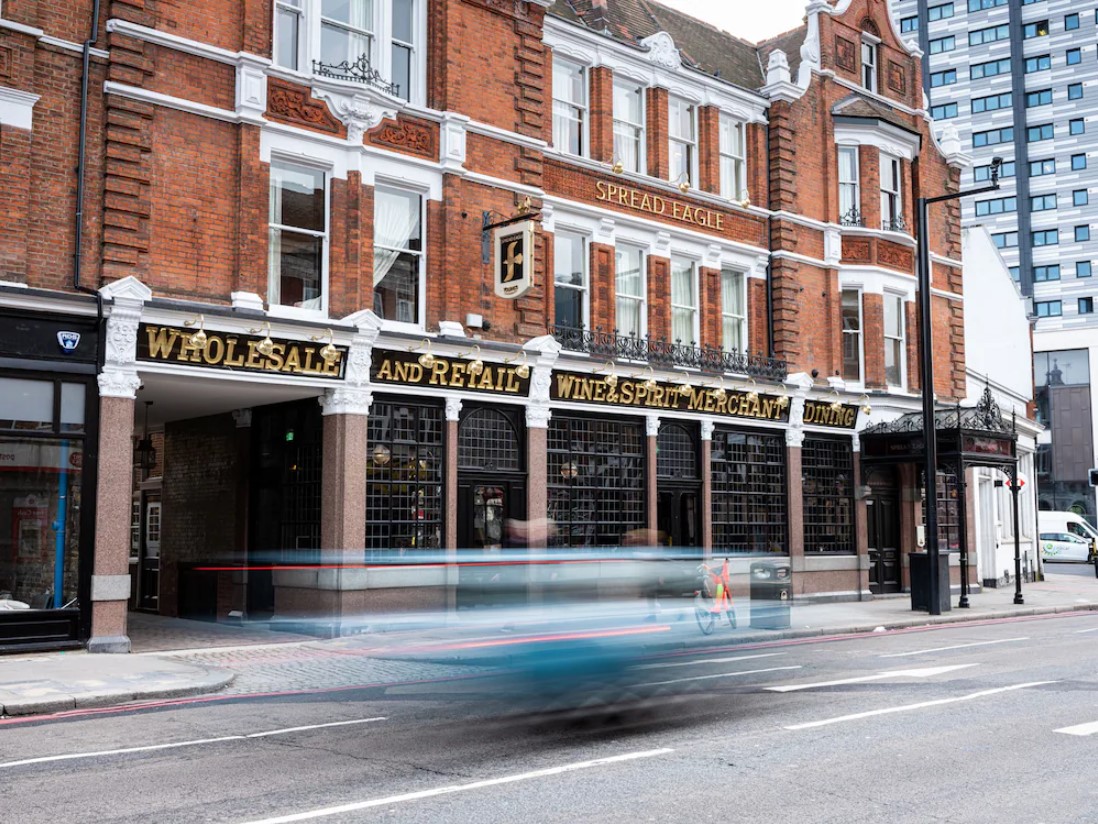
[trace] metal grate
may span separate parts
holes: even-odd
[[[498,409],[481,408],[469,412],[461,422],[459,430],[458,464],[461,469],[492,471],[521,471],[523,467],[521,440],[513,418]]]
[[[444,423],[442,407],[375,401],[371,408],[368,426],[368,457],[366,485],[366,549],[400,551],[413,548],[436,548],[441,546],[443,525],[444,441]]]
[[[553,415],[548,432],[548,508],[558,530],[549,542],[554,546],[619,546],[625,533],[645,527],[647,520],[645,474],[645,455],[646,439],[643,423],[575,418]]]
[[[320,437],[309,437],[318,434],[306,431],[285,452],[282,479],[282,509],[279,515],[282,541],[280,546],[285,550],[315,550],[320,548],[322,444]],[[293,556],[299,560],[302,556]]]
[[[751,433],[718,427],[714,431],[711,448],[713,547],[715,553],[784,553],[788,551],[786,468],[784,435]]]
[[[657,477],[662,478],[672,478],[678,480],[700,480],[699,458],[696,441],[692,433],[682,424],[666,423],[660,426],[657,443]]]
[[[940,551],[960,552],[960,490],[956,474],[939,471],[937,481],[937,496],[938,500],[937,511],[939,543]],[[923,484],[921,504],[923,523],[926,523],[925,488]],[[920,477],[925,479],[925,472]]]
[[[802,477],[803,485],[805,548],[806,553],[852,554],[856,552],[854,523],[853,472],[853,455],[851,442],[847,440],[816,438],[805,438],[802,450]]]

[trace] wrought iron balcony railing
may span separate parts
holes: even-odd
[[[840,225],[850,227],[865,227],[865,221],[863,216],[858,207],[853,207],[840,217]]]
[[[356,60],[352,61],[345,60],[338,64],[327,64],[317,60],[312,61],[313,71],[318,76],[367,85],[394,96],[400,96],[400,85],[386,81],[377,70],[373,68],[366,54],[361,54]]]
[[[584,353],[600,358],[641,362],[655,366],[688,368],[715,374],[730,373],[777,381],[784,380],[788,373],[788,364],[783,360],[744,351],[729,351],[714,347],[701,347],[697,345],[648,336],[621,335],[615,330],[557,325],[553,327],[553,336],[565,350]]]
[[[904,232],[908,232],[908,227],[902,215],[898,215],[891,219],[882,219],[882,229],[886,231]]]

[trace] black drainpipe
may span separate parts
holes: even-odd
[[[97,358],[98,370],[102,369],[105,349],[102,344],[103,330],[103,299],[98,290],[81,285],[82,268],[83,216],[85,193],[89,83],[91,51],[97,41],[100,18],[100,0],[94,0],[90,33],[83,45],[77,177],[76,207],[74,217],[75,227],[75,243],[72,286],[75,291],[93,295],[97,298],[97,312],[99,332],[97,336]]]

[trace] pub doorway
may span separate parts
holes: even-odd
[[[866,497],[869,566],[869,590],[875,595],[901,592],[899,488],[894,467],[882,467],[869,470],[866,479],[871,493]]]
[[[701,505],[702,483],[700,471],[700,452],[696,426],[677,423],[663,423],[660,428],[657,440],[657,485],[658,497],[657,524],[662,544],[669,547],[701,548]]]
[[[492,565],[489,556],[528,549],[516,543],[516,534],[508,529],[508,521],[526,518],[526,469],[524,428],[520,425],[522,409],[473,406],[463,411],[458,430],[458,527],[459,549],[477,557],[479,562],[459,565],[457,600],[458,608],[525,602],[528,596],[525,569],[511,564]]]

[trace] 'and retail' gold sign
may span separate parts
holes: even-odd
[[[847,429],[854,429],[856,426],[859,407],[854,405],[842,405],[836,409],[829,403],[811,400],[805,400],[804,425],[809,425]]]
[[[747,392],[737,391],[721,392],[718,388],[696,387],[665,383],[657,383],[651,387],[643,380],[621,378],[611,387],[602,375],[588,375],[566,372],[556,372],[551,387],[551,398],[555,400],[641,408],[695,412],[723,416],[784,422],[788,420],[789,402],[787,398],[762,394],[753,399]]]
[[[137,344],[138,360],[233,370],[336,379],[342,379],[347,347],[332,346],[337,356],[326,360],[320,352],[327,345],[324,341],[317,343],[287,340],[271,340],[267,346],[262,345],[265,339],[257,336],[205,330],[205,346],[195,347],[191,340],[197,329],[141,324]],[[270,347],[270,351],[264,355],[263,349]]]
[[[686,223],[723,232],[723,215],[718,212],[649,194],[637,189],[601,181],[596,181],[597,200],[660,216],[667,216]]]
[[[425,364],[420,355],[413,352],[374,350],[372,355],[371,382],[375,384],[390,384],[459,389],[467,391],[496,393],[524,397],[529,394],[530,377],[523,378],[518,375],[516,366],[432,355]]]

